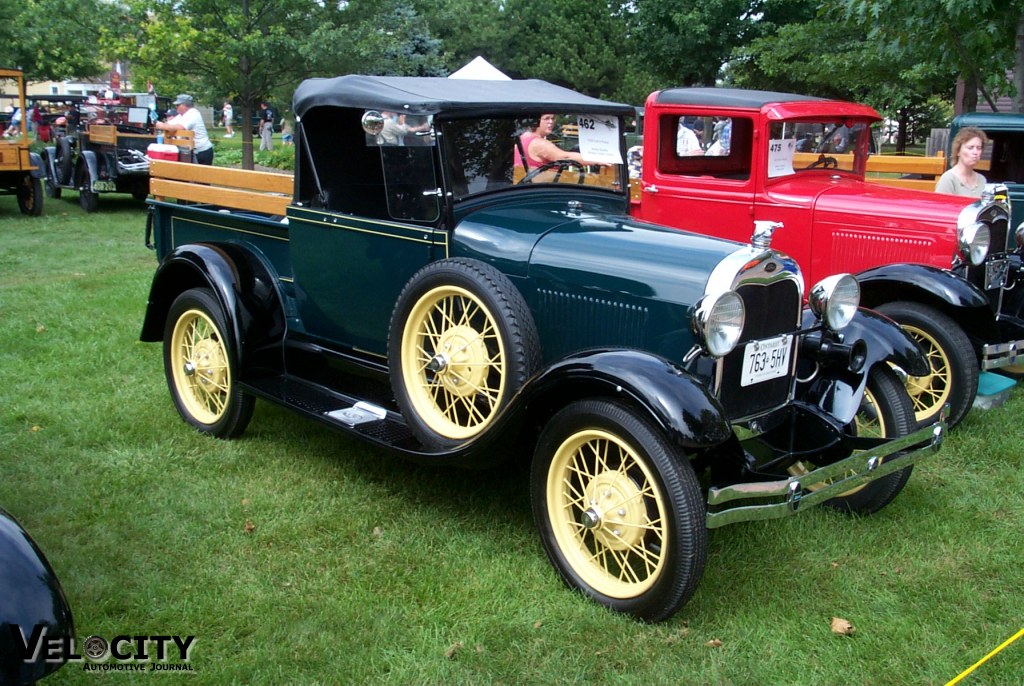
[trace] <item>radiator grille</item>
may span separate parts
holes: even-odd
[[[719,398],[730,419],[734,420],[756,415],[782,405],[788,401],[792,382],[791,374],[745,387],[741,387],[741,375],[746,342],[772,337],[794,331],[800,318],[802,300],[798,285],[792,280],[787,279],[768,284],[759,283],[742,285],[735,290],[743,299],[746,311],[745,325],[740,342],[734,350],[721,361],[721,368]],[[795,360],[795,351],[790,351],[791,370]],[[794,336],[793,346],[798,342]]]

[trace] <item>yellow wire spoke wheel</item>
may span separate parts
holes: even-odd
[[[870,370],[867,384],[859,408],[851,425],[846,429],[859,438],[876,438],[891,439],[907,434],[916,426],[912,403],[903,384],[892,369],[883,364]],[[868,483],[862,484],[840,494],[827,502],[834,507],[864,515],[874,513],[892,501],[900,492],[909,478],[912,467],[908,467]],[[804,477],[818,466],[812,461],[799,461],[787,469],[791,476]],[[811,484],[801,481],[801,486],[810,491],[820,490],[833,482],[827,481]]]
[[[887,431],[887,423],[874,393],[870,388],[866,388],[862,399],[860,408],[854,420],[857,437],[884,438],[890,435]],[[814,469],[814,466],[801,461],[790,467],[789,473],[794,476],[804,476]],[[819,490],[833,482],[829,481],[805,486],[812,491]],[[862,485],[841,494],[836,497],[845,497],[860,491],[866,486]]]
[[[575,432],[560,445],[551,462],[547,483],[547,504],[553,535],[568,562],[584,582],[598,592],[613,598],[632,598],[650,589],[664,570],[666,563],[666,507],[664,498],[646,462],[639,458],[635,450],[618,437],[605,431],[593,429]]]
[[[467,439],[479,433],[493,418],[500,407],[506,393],[506,344],[499,331],[493,314],[476,295],[462,287],[447,285],[430,289],[413,305],[402,335],[402,371],[412,405],[419,418],[434,432],[448,439]]]
[[[914,338],[924,352],[931,371],[925,376],[908,376],[907,381],[907,389],[914,403],[915,417],[919,422],[933,415],[950,400],[952,384],[952,374],[949,360],[934,337],[921,329],[910,325],[903,325],[904,330]]]
[[[236,378],[237,359],[231,341],[224,336],[230,323],[213,293],[207,289],[196,288],[184,292],[175,299],[168,312],[164,332],[164,372],[177,410],[185,421],[201,432],[221,438],[231,438],[241,434],[251,420],[256,398],[243,390]]]
[[[223,341],[223,336],[211,318],[203,310],[189,309],[177,319],[171,336],[172,372],[176,391],[185,409],[201,424],[214,424],[224,416],[230,396],[231,378],[227,354]]]

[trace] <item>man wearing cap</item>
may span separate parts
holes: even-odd
[[[199,111],[194,108],[192,96],[185,94],[179,94],[173,102],[177,115],[165,122],[156,122],[155,127],[172,133],[179,130],[189,130],[194,132],[194,150],[196,162],[200,164],[212,165],[214,153],[213,146],[208,136],[206,128]]]

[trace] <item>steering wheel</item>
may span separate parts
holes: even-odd
[[[818,167],[822,167],[825,169],[834,168],[832,169],[838,168],[838,160],[834,157],[828,156],[821,154],[817,160],[804,168],[809,169],[813,169]]]
[[[532,183],[537,176],[545,171],[558,168],[552,181],[558,183],[562,172],[574,167],[579,171],[578,185],[583,184],[587,171],[587,167],[583,163],[570,159],[561,159],[546,163],[539,167],[530,171],[517,184]]]

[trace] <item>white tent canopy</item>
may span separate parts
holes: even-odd
[[[482,80],[511,80],[511,79],[481,56],[477,56],[472,60],[461,68],[449,75],[448,78],[459,79]]]

